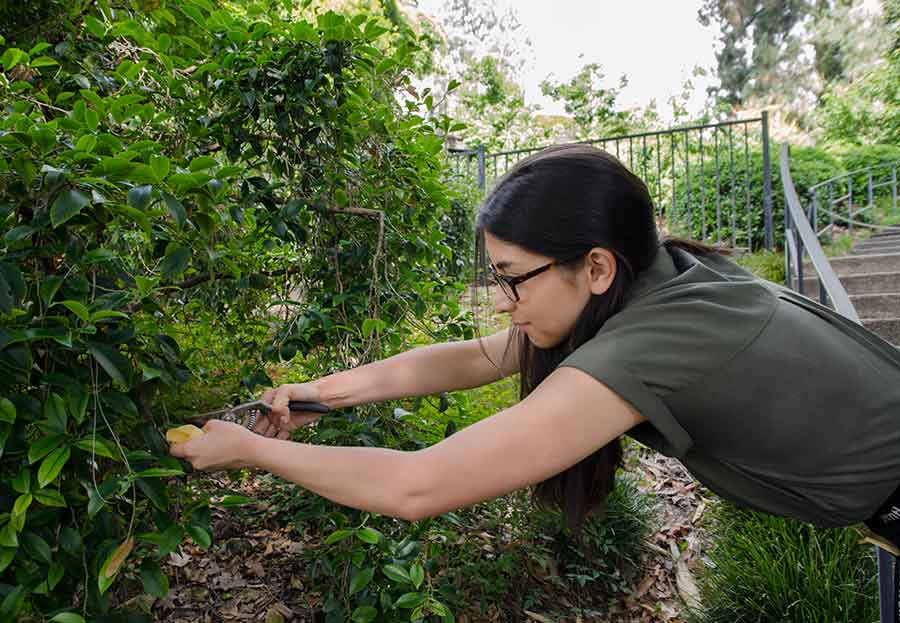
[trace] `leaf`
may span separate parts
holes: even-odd
[[[50,214],[53,227],[58,227],[79,213],[85,207],[90,204],[90,200],[88,196],[77,190],[69,189],[57,196],[52,205]]]
[[[236,495],[226,495],[217,504],[218,506],[225,507],[231,507],[244,505],[253,503],[252,499],[244,496]]]
[[[169,553],[174,552],[184,538],[185,532],[181,526],[173,523],[160,535],[159,552],[159,556],[167,556]]]
[[[75,446],[87,452],[115,460],[119,459],[112,443],[98,436],[93,438],[87,437],[76,442]]]
[[[378,531],[374,529],[366,527],[363,527],[357,531],[357,537],[362,541],[373,545],[378,543],[382,539],[382,534]]]
[[[164,193],[163,196],[170,213],[175,220],[179,228],[183,228],[187,220],[187,215],[182,203],[175,197],[168,193]]]
[[[40,289],[40,295],[45,305],[49,307],[52,303],[55,296],[64,281],[63,277],[56,275],[49,275],[41,282]]]
[[[375,570],[374,568],[367,568],[354,575],[350,582],[349,591],[349,595],[352,595],[364,589],[370,583],[374,576]]]
[[[48,430],[55,433],[64,434],[66,430],[67,418],[67,414],[64,401],[57,393],[52,393],[44,403],[43,408],[43,413],[48,423]]]
[[[56,615],[52,618],[50,620],[51,623],[55,622],[62,623],[86,623],[82,616],[76,613],[68,612],[64,612]]]
[[[134,545],[134,537],[129,537],[112,552],[104,564],[99,575],[106,578],[112,578],[115,576],[122,564],[131,552]]]
[[[16,265],[5,262],[0,262],[0,310],[4,313],[10,313],[13,307],[19,304],[25,292],[25,284],[20,270]]]
[[[2,63],[4,70],[8,71],[20,63],[27,62],[29,58],[27,53],[18,48],[8,48],[0,58],[0,63]]]
[[[14,621],[16,615],[23,604],[26,594],[26,590],[24,586],[20,585],[9,591],[0,606],[0,620],[7,621]]]
[[[88,15],[84,17],[84,25],[90,32],[94,36],[101,39],[105,36],[107,30],[105,25],[93,16]]]
[[[27,225],[21,225],[23,226],[18,226],[10,230],[5,234],[4,239],[6,242],[11,243],[24,239],[32,235],[37,229]]]
[[[50,453],[43,461],[38,471],[38,484],[41,489],[54,480],[70,458],[71,451],[68,446],[63,446]]]
[[[105,344],[95,343],[89,343],[88,347],[91,353],[101,366],[113,380],[125,386],[130,386],[131,371],[131,365],[128,359],[111,346]]]
[[[2,548],[0,551],[0,573],[2,573],[10,564],[15,557],[17,550],[16,548]]]
[[[16,409],[14,404],[7,398],[2,398],[0,401],[0,421],[11,423],[14,423],[16,416]]]
[[[14,503],[12,513],[9,521],[14,524],[16,530],[20,532],[24,527],[27,510],[30,506],[34,498],[31,493],[26,493],[19,496]]]
[[[90,320],[90,313],[87,307],[83,304],[77,301],[71,300],[67,300],[59,303],[71,311],[83,321],[87,324]]]
[[[45,506],[52,507],[67,507],[67,502],[61,493],[52,489],[42,489],[34,493],[34,499],[39,503]]]
[[[142,185],[130,189],[127,194],[127,201],[130,206],[141,211],[145,210],[151,202],[153,187],[150,185]]]
[[[148,558],[143,561],[140,568],[140,572],[144,588],[146,592],[160,599],[165,598],[169,590],[169,584],[167,576],[161,570],[159,564],[155,561]]]
[[[213,157],[207,156],[202,156],[193,159],[189,164],[189,170],[192,172],[202,171],[218,165],[218,163]]]
[[[0,531],[0,546],[5,547],[10,547],[14,548],[19,546],[19,542],[16,530],[14,525],[12,522],[8,522]]]
[[[188,525],[185,529],[195,543],[204,549],[208,549],[211,544],[211,536],[205,528],[195,525]]]
[[[179,469],[165,468],[150,468],[136,473],[137,477],[147,478],[156,477],[168,477],[184,475],[183,471]]]
[[[48,56],[40,56],[30,62],[30,68],[39,68],[46,67],[55,66],[59,65],[58,61]]]
[[[48,454],[57,447],[64,441],[65,437],[60,434],[52,434],[44,437],[31,444],[28,453],[29,464],[32,464]]]
[[[418,589],[422,583],[424,579],[424,570],[421,564],[415,563],[411,566],[409,574],[410,578],[415,588]]]
[[[170,167],[170,162],[167,157],[160,155],[154,155],[150,157],[150,166],[158,182],[162,182],[168,174]]]
[[[34,558],[49,565],[52,560],[52,553],[49,544],[40,536],[33,532],[25,532],[22,536],[22,543],[27,552]]]
[[[350,619],[356,623],[369,623],[375,619],[379,611],[374,606],[360,606],[354,610]]]
[[[395,564],[389,564],[382,567],[382,570],[388,578],[396,582],[402,583],[413,584],[408,573],[403,567]]]
[[[187,268],[190,262],[191,256],[191,249],[184,246],[172,243],[168,246],[167,251],[160,268],[162,275],[167,278],[171,279],[183,273]]]
[[[325,541],[325,545],[330,545],[341,541],[352,535],[354,533],[350,530],[337,530],[327,537]]]
[[[87,135],[83,135],[77,142],[75,146],[75,150],[89,153],[93,151],[94,147],[96,146],[97,140],[95,136],[89,134]]]
[[[415,592],[404,593],[395,603],[394,606],[400,608],[412,609],[417,607],[423,603],[425,599],[425,595]]]

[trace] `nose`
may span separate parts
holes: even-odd
[[[494,303],[494,308],[496,313],[510,313],[515,307],[516,303],[511,300],[498,286],[493,286],[492,288]]]

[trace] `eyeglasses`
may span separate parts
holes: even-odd
[[[522,275],[511,277],[499,274],[493,264],[489,264],[489,269],[492,276],[500,288],[510,300],[516,303],[520,301],[516,286],[546,271],[558,262],[554,261],[526,273]]]

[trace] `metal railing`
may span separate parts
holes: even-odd
[[[872,211],[875,205],[875,198],[878,190],[884,188],[890,189],[893,214],[898,214],[898,180],[897,175],[899,163],[895,162],[875,165],[846,173],[816,184],[809,189],[811,200],[808,212],[808,218],[818,236],[834,229],[835,219],[845,224],[850,233],[855,226],[871,227],[871,225],[859,219]],[[866,205],[860,208],[855,201],[865,191]],[[825,221],[827,215],[827,225],[819,229],[820,220]]]
[[[773,248],[772,186],[769,148],[768,113],[764,111],[760,117],[588,140],[577,143],[595,145],[614,155],[647,184],[657,210],[657,219],[660,229],[673,234],[749,250],[763,246]],[[520,159],[544,148],[535,148],[486,153],[483,145],[475,149],[448,150],[450,175],[467,179],[484,192]],[[761,152],[761,163],[751,162],[751,145]],[[762,189],[753,181],[757,167],[761,169]]]
[[[781,151],[780,168],[785,201],[785,234],[786,282],[789,287],[796,285],[799,292],[804,294],[804,254],[808,255],[819,283],[819,298],[823,305],[829,305],[839,313],[857,323],[861,323],[858,314],[847,292],[838,279],[820,244],[818,235],[814,228],[817,207],[814,194],[808,211],[803,209],[791,178],[788,145],[784,144]],[[898,602],[894,584],[895,562],[893,555],[876,545],[876,554],[878,565],[880,623],[898,623]],[[849,197],[836,199],[852,203],[852,185]],[[834,180],[829,180],[811,188],[820,188]],[[894,187],[894,206],[896,209],[896,182]],[[869,204],[872,205],[871,194]]]

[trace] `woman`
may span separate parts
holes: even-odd
[[[652,202],[645,184],[610,155],[587,145],[550,147],[518,163],[487,196],[477,217],[478,254],[497,280],[495,311],[509,314],[513,327],[484,339],[430,345],[308,383],[284,385],[263,395],[273,409],[254,434],[235,425],[213,420],[204,427],[207,435],[173,447],[171,452],[206,470],[250,466],[268,470],[338,503],[409,520],[434,516],[534,484],[538,502],[559,505],[576,534],[587,513],[602,507],[621,457],[619,437],[626,433],[665,454],[679,458],[700,482],[740,505],[831,527],[866,521],[872,530],[900,544],[893,502],[900,479],[900,355],[891,345],[833,312],[782,287],[754,277],[709,247],[674,239],[659,243]],[[424,450],[409,452],[378,448],[317,446],[286,441],[289,431],[315,416],[288,416],[288,400],[319,401],[333,408],[480,386],[521,371],[521,402]]]

